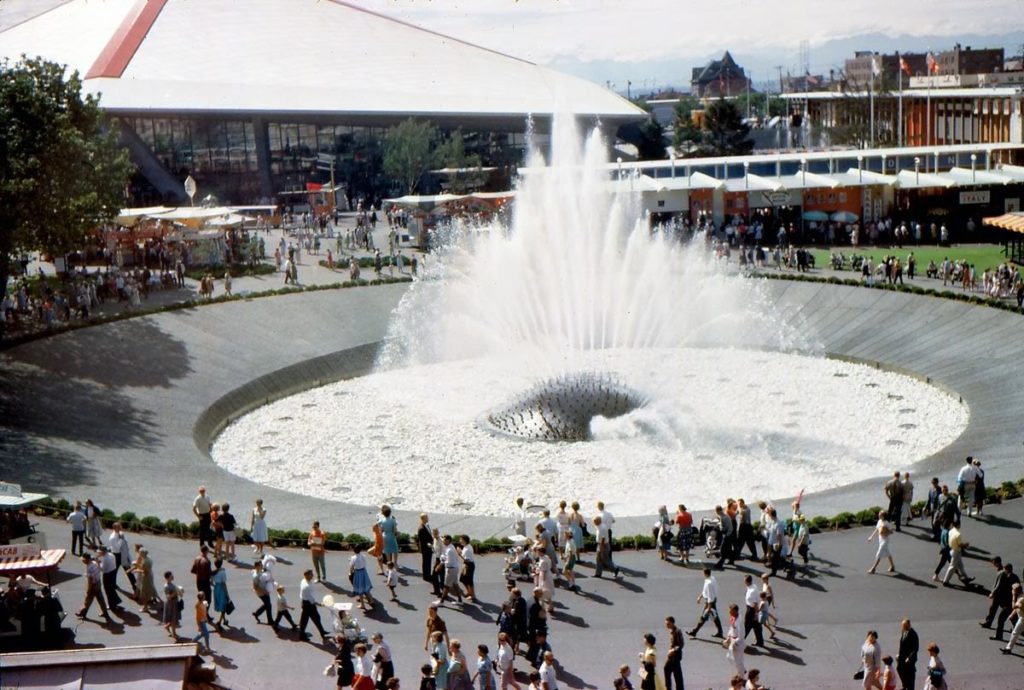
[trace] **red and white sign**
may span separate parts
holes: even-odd
[[[0,558],[9,559],[20,559],[39,558],[41,554],[40,547],[36,544],[24,544],[0,545]]]

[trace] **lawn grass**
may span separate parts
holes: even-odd
[[[908,254],[913,251],[916,261],[918,273],[923,273],[932,259],[940,267],[943,260],[948,257],[951,261],[966,260],[975,266],[979,273],[987,269],[993,269],[1006,260],[1002,245],[990,244],[966,244],[947,247],[935,245],[923,245],[917,246],[905,245],[902,249],[896,246],[862,246],[855,252],[848,246],[831,249],[812,249],[815,259],[815,265],[819,268],[829,268],[830,251],[841,251],[848,259],[854,253],[868,257],[873,257],[875,264],[887,255],[895,255],[905,264]]]

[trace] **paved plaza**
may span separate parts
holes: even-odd
[[[965,591],[959,584],[947,588],[930,581],[938,550],[919,522],[892,539],[898,575],[866,574],[875,550],[864,528],[814,536],[810,566],[792,579],[773,579],[780,621],[779,640],[747,654],[747,667],[762,669],[762,680],[771,688],[859,688],[851,678],[859,662],[859,648],[868,629],[878,629],[883,653],[894,653],[901,617],[910,617],[924,645],[933,640],[939,642],[952,689],[1019,689],[1024,647],[1007,657],[977,624],[989,607],[983,590]],[[674,615],[682,629],[693,625],[700,611],[695,601],[702,585],[699,561],[687,568],[659,561],[654,551],[615,553],[624,578],[596,580],[591,565],[580,566],[580,594],[557,589],[549,641],[563,669],[559,679],[569,688],[608,688],[622,662],[636,669],[642,633],[654,632],[664,653],[663,616]],[[244,547],[238,563],[228,565],[228,589],[237,605],[230,629],[212,638],[213,656],[222,684],[232,688],[331,688],[334,681],[321,675],[332,654],[313,634],[314,643],[302,643],[250,618],[257,602],[248,585],[251,549]],[[429,660],[423,649],[423,626],[431,590],[415,570],[420,559],[414,553],[401,555],[402,584],[398,587],[399,603],[384,601],[382,608],[359,619],[365,631],[382,631],[393,650],[402,687],[418,682],[420,664]],[[477,572],[479,604],[449,605],[440,610],[453,638],[461,639],[465,650],[483,642],[495,649],[497,612],[506,595],[500,556],[480,557]],[[998,554],[1011,558],[1019,556],[1024,500],[991,507],[983,520],[964,518],[964,535],[975,545],[964,562],[979,584],[990,585],[995,573],[986,559]],[[129,605],[114,625],[104,626],[94,607],[91,619],[80,623],[69,617],[78,646],[156,644],[169,640],[157,619]],[[726,688],[733,669],[707,624],[694,641],[687,638],[684,661],[687,688]],[[195,590],[187,568],[196,554],[196,542],[132,534],[128,539],[150,547],[156,572],[171,568],[190,602]],[[762,565],[743,560],[717,574],[722,612],[728,602],[743,603],[742,575],[762,573]],[[275,578],[286,585],[294,605],[302,570],[309,567],[308,551],[276,550]],[[347,553],[327,552],[328,583],[319,585],[319,594],[347,595]],[[66,610],[80,607],[83,591],[80,564],[67,560],[58,585]],[[51,545],[67,544],[68,527],[53,520],[41,522]],[[382,579],[374,574],[374,595],[385,596]],[[525,660],[516,660],[520,673],[530,670]],[[182,633],[192,630],[185,615]]]

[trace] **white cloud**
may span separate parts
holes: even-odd
[[[970,33],[1001,33],[1016,29],[1006,19],[1021,16],[1022,0],[912,0],[852,0],[719,0],[712,2],[678,0],[352,0],[366,8],[541,64],[568,57],[580,61],[603,60],[634,62],[716,54],[725,48],[752,50],[795,47],[804,39],[813,47],[827,41],[867,33],[955,36]]]

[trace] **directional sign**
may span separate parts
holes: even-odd
[[[789,200],[789,196],[788,192],[782,191],[774,191],[772,192],[762,192],[762,196],[764,200],[773,206],[782,206],[788,204]]]

